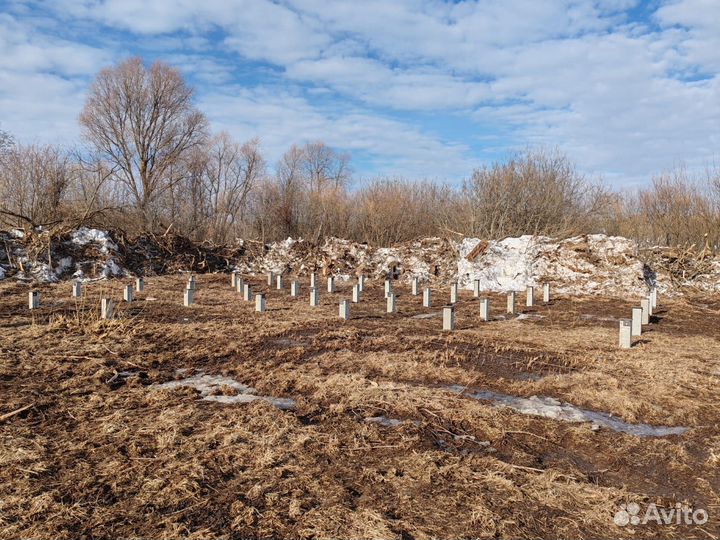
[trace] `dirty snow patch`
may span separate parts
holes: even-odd
[[[152,386],[157,389],[172,389],[180,387],[190,387],[196,389],[200,394],[200,399],[206,401],[213,401],[228,404],[237,404],[248,403],[259,400],[267,401],[281,410],[293,409],[296,405],[295,401],[289,398],[278,398],[256,395],[256,390],[229,377],[200,373],[183,379],[171,381]],[[220,395],[220,390],[224,387],[229,387],[235,391],[237,395]]]
[[[672,435],[680,435],[688,431],[688,427],[675,427],[653,426],[645,424],[634,424],[628,423],[610,414],[581,408],[551,397],[535,396],[528,398],[518,397],[490,391],[480,391],[469,393],[464,393],[464,387],[454,386],[448,389],[475,399],[491,401],[498,407],[506,407],[526,415],[538,416],[573,423],[589,422],[606,427],[614,431],[642,437],[660,437]]]
[[[83,227],[82,227],[71,233],[71,242],[80,246],[84,246],[93,243],[98,245],[102,253],[108,255],[112,252],[116,252],[118,248],[116,244],[111,240],[109,234],[105,231]]]

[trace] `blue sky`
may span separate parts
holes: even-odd
[[[196,90],[197,105],[206,113],[214,131],[225,130],[240,141],[259,136],[267,160],[273,164],[291,144],[319,140],[351,154],[354,172],[359,179],[380,175],[459,181],[480,165],[505,158],[527,147],[559,148],[586,173],[621,188],[648,182],[652,175],[681,163],[696,171],[720,162],[720,0],[677,0],[641,2],[630,0],[504,0],[447,2],[420,0],[321,1],[137,0],[62,0],[44,2],[0,0],[0,127],[24,142],[80,143],[77,120],[90,81],[101,68],[131,55],[160,59],[180,68]]]

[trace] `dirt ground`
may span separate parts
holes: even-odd
[[[441,304],[449,299],[449,288],[433,290],[435,307],[428,309],[404,287],[397,285],[398,313],[386,315],[382,282],[368,280],[361,304],[351,304],[351,321],[338,319],[338,301],[350,297],[350,283],[339,283],[336,294],[321,293],[321,307],[310,307],[307,278],[302,278],[301,298],[290,298],[289,290],[269,290],[260,277],[250,278],[254,290],[267,292],[267,312],[259,313],[230,287],[230,277],[199,274],[194,307],[182,307],[183,275],[149,278],[133,303],[121,303],[122,280],[87,284],[82,299],[70,298],[71,283],[40,286],[41,308],[27,309],[27,285],[3,281],[0,290],[0,538],[500,538],[720,538],[720,297],[660,298],[660,310],[632,350],[617,349],[617,319],[629,316],[636,299],[558,297],[549,304],[523,309],[524,294],[517,297],[523,317],[504,317],[505,296],[491,295],[492,322],[481,322],[477,300],[464,290],[456,309],[457,331],[442,332]],[[639,437],[592,425],[526,415],[470,396],[474,390],[490,390],[516,396],[550,396],[583,408],[609,413],[627,422],[691,428],[682,435]],[[294,409],[282,409],[263,399],[237,405],[205,400],[193,388],[157,388],[161,384],[199,373],[227,376],[256,389],[258,395],[296,400]],[[704,525],[615,525],[612,519],[622,504],[671,508],[678,502],[706,510],[710,518]],[[117,320],[99,321],[99,303],[104,295],[116,299]],[[218,392],[229,396],[236,391],[224,386]]]

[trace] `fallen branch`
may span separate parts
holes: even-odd
[[[34,404],[30,404],[0,416],[0,422],[2,422],[13,417],[14,416],[34,406]]]

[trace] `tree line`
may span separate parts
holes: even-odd
[[[44,228],[89,225],[105,228],[119,228],[129,233],[154,233],[172,231],[199,241],[230,243],[241,237],[265,242],[299,236],[316,242],[332,235],[381,246],[428,236],[475,236],[492,239],[525,234],[560,236],[588,233],[604,233],[634,238],[644,244],[673,245],[700,243],[715,247],[720,244],[720,168],[709,168],[700,176],[680,167],[653,177],[648,185],[635,191],[615,191],[582,175],[568,158],[555,150],[527,150],[507,160],[476,169],[459,187],[434,182],[392,178],[377,178],[353,185],[349,156],[318,141],[290,147],[270,172],[258,139],[236,141],[226,133],[212,133],[204,114],[194,106],[193,91],[178,70],[160,61],[148,66],[139,58],[131,58],[101,71],[94,79],[79,119],[84,146],[72,150],[53,145],[17,144],[9,133],[0,130],[0,224],[4,227]]]

